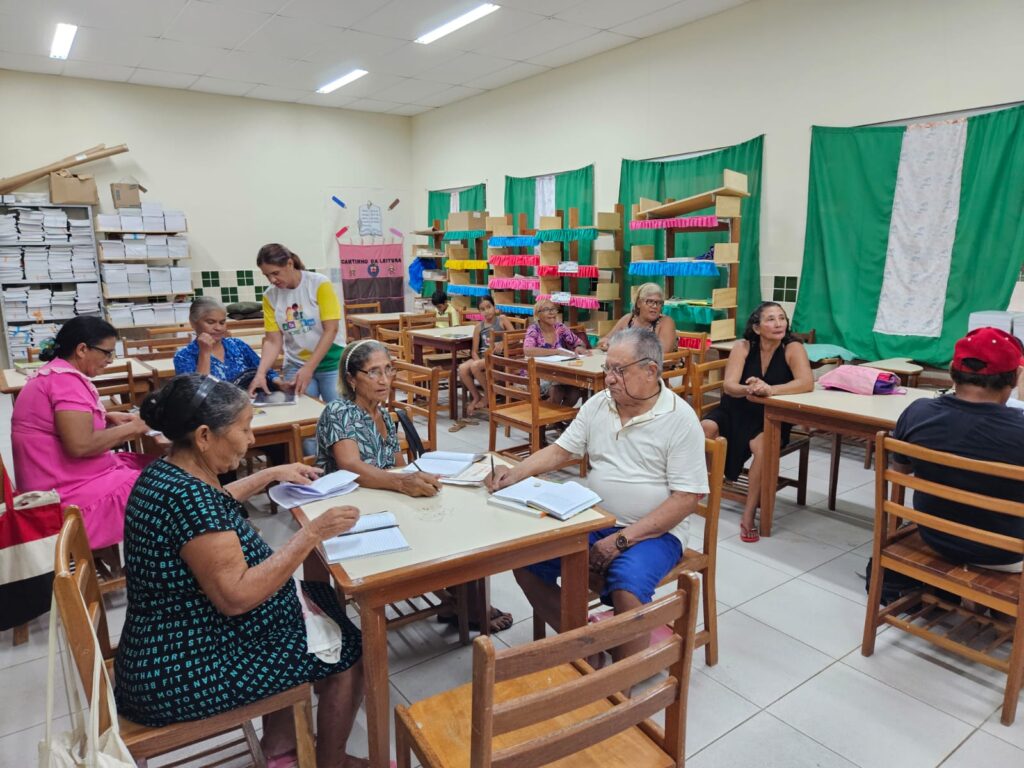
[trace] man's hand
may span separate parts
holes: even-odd
[[[589,557],[590,565],[590,571],[595,574],[604,574],[607,570],[611,563],[620,553],[615,543],[618,533],[614,533],[596,542],[590,549]]]
[[[508,486],[514,484],[511,467],[503,466],[495,466],[494,472],[486,477],[485,482],[488,491],[492,493],[500,489]]]

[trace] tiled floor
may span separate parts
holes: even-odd
[[[820,766],[987,768],[1024,765],[1024,713],[1010,729],[998,723],[1004,677],[980,665],[972,665],[901,633],[882,631],[873,657],[863,658],[859,650],[865,600],[862,576],[870,551],[873,473],[863,469],[861,449],[846,447],[839,478],[840,508],[836,514],[825,510],[828,458],[824,443],[813,450],[808,507],[797,507],[792,489],[780,494],[775,535],[752,546],[738,541],[738,507],[726,504],[721,515],[718,581],[721,650],[718,665],[708,668],[698,652],[690,691],[687,736],[688,765],[698,768],[755,766],[785,768]],[[33,623],[30,643],[13,649],[10,632],[0,633],[0,768],[22,768],[33,763],[43,721],[47,639],[45,617]],[[469,680],[470,649],[460,647],[453,629],[422,621],[389,635],[392,703],[414,701]],[[513,629],[495,636],[500,647],[530,641],[530,608],[509,574],[492,578],[492,602],[515,615]],[[487,422],[451,435],[441,419],[441,448],[479,450],[486,447]],[[295,529],[288,515],[270,516],[262,506],[252,519],[272,545],[280,545]],[[365,754],[365,722],[361,713],[350,744],[354,752]],[[111,601],[112,632],[117,633],[124,611],[123,597]],[[57,694],[58,729],[68,728],[67,706]],[[0,447],[6,463],[10,457],[9,433],[5,430]],[[9,421],[10,403],[2,398],[0,418]]]

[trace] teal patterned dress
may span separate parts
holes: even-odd
[[[344,635],[340,661],[332,665],[307,652],[305,626],[295,584],[291,579],[259,606],[240,616],[224,616],[208,599],[179,553],[183,545],[205,533],[231,531],[237,535],[247,564],[254,567],[271,556],[271,548],[242,517],[242,503],[163,459],[150,465],[140,476],[127,502],[124,541],[129,606],[115,661],[116,700],[119,714],[149,727],[205,718],[350,668],[361,656],[361,636],[327,584],[302,582],[304,593],[338,623]]]
[[[317,466],[329,473],[338,470],[332,451],[333,445],[342,440],[350,439],[356,441],[361,461],[381,469],[389,469],[395,466],[395,456],[400,450],[397,427],[385,409],[379,406],[379,410],[387,429],[386,438],[380,434],[370,413],[346,397],[326,404],[317,423]]]

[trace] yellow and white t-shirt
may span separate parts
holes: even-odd
[[[440,312],[437,307],[433,307],[436,319],[435,323],[435,327],[439,328],[444,327],[454,327],[459,325],[459,317],[457,308],[450,302],[447,305],[445,312]]]
[[[267,332],[281,332],[284,338],[285,364],[303,365],[316,347],[323,333],[323,321],[341,320],[341,306],[337,295],[327,276],[302,270],[299,285],[294,289],[268,288],[263,297],[264,326]],[[343,347],[335,343],[317,367],[318,371],[337,369]]]

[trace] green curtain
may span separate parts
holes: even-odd
[[[744,173],[748,176],[749,197],[744,199],[742,206],[737,318],[739,324],[761,300],[759,254],[763,135],[746,142],[698,157],[666,162],[623,160],[620,169],[619,201],[624,207],[627,222],[625,226],[623,264],[628,267],[632,245],[655,245],[656,258],[663,258],[662,237],[650,230],[628,230],[633,205],[642,197],[663,201],[667,198],[681,199],[721,185],[722,171],[728,169]],[[676,252],[677,256],[699,256],[712,244],[723,240],[722,233],[690,233],[676,236]],[[710,296],[712,288],[728,285],[728,279],[724,272],[719,279],[701,278],[677,283],[677,292],[688,297]],[[645,282],[647,278],[627,277],[627,286]],[[628,289],[625,296],[627,308],[631,305]]]
[[[428,191],[428,218],[427,227],[432,226],[435,220],[439,220],[441,228],[445,228],[445,223],[451,210],[451,191]],[[486,207],[486,184],[480,183],[459,192],[459,211],[484,211]],[[430,296],[437,286],[432,282],[425,280],[421,295]],[[475,252],[475,246],[471,243],[470,247],[471,252]]]
[[[536,179],[532,177],[517,177],[505,176],[504,208],[505,214],[512,214],[514,231],[519,234],[519,214],[526,214],[527,228],[531,229],[535,226],[534,217],[536,186]]]
[[[579,226],[594,225],[594,166],[590,165],[582,168],[561,173],[555,175],[555,203],[556,209],[564,211],[565,219],[562,226],[568,227],[568,213],[570,208],[577,208],[579,212]],[[591,264],[592,241],[579,241],[578,246],[578,261],[582,264]],[[584,293],[590,289],[583,287]]]
[[[460,211],[486,211],[486,185],[482,183],[463,190],[459,192],[459,207]]]
[[[445,228],[445,222],[450,211],[450,192],[442,191],[428,191],[428,220],[426,225],[429,229],[435,220],[439,220],[441,228]]]
[[[962,169],[958,219],[946,289],[942,330],[939,337],[901,336],[873,333],[884,272],[889,229],[904,127],[858,128],[813,128],[805,250],[794,327],[815,330],[819,341],[844,345],[863,358],[909,357],[923,363],[944,367],[950,361],[955,341],[966,332],[970,312],[1007,307],[1024,258],[1024,133],[1024,108],[1016,107],[969,118]]]

